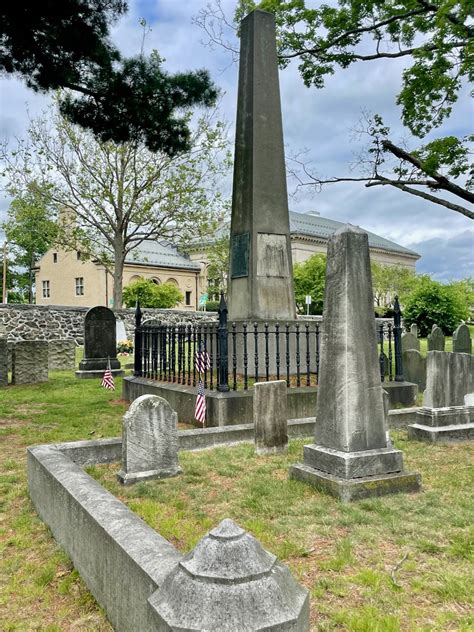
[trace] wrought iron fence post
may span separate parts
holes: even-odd
[[[403,370],[401,336],[402,332],[401,321],[401,313],[398,296],[395,296],[394,307],[394,326],[393,330],[395,355],[395,381],[400,382],[404,382]]]
[[[140,304],[138,300],[136,304],[135,317],[134,347],[134,376],[141,376],[142,372],[142,335],[141,328],[142,312],[140,308]]]
[[[221,392],[229,392],[228,375],[228,323],[227,325],[228,310],[223,291],[221,294],[218,312],[219,320],[218,338],[219,342],[218,349],[219,356],[218,371],[218,381],[217,390]]]

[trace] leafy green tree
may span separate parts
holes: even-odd
[[[109,39],[110,28],[127,10],[127,3],[122,0],[64,0],[60,2],[32,2],[28,0],[19,0],[15,2],[3,2],[0,11],[0,73],[18,75],[33,91],[44,92],[65,88],[60,105],[61,111],[71,121],[89,129],[102,141],[137,142],[144,143],[150,151],[161,151],[171,155],[191,149],[191,134],[185,112],[191,107],[212,105],[218,95],[206,70],[169,75],[162,68],[162,60],[156,51],[148,58],[141,54],[136,57],[124,59]]]
[[[124,287],[123,294],[123,300],[126,307],[135,307],[138,300],[141,307],[156,308],[173,308],[178,303],[183,302],[183,296],[177,287],[171,284],[166,284],[158,285],[148,279],[141,279]]]
[[[323,89],[326,78],[355,64],[367,64],[385,59],[388,73],[392,61],[403,58],[405,63],[397,104],[401,106],[402,121],[414,137],[423,138],[429,132],[441,126],[450,115],[463,86],[474,78],[474,25],[472,21],[473,0],[400,0],[380,1],[340,0],[332,4],[312,3],[310,8],[304,0],[239,0],[235,16],[235,28],[246,13],[257,7],[275,13],[280,64],[285,67],[295,60],[305,85]],[[365,182],[367,187],[389,186],[460,213],[472,219],[474,215],[470,204],[474,203],[474,167],[469,159],[474,136],[440,136],[418,148],[412,139],[410,149],[395,143],[379,114],[367,116],[359,132],[368,136],[367,154],[360,158],[361,176],[323,179],[311,173],[307,165],[296,166],[295,173],[302,185],[311,183],[318,187],[328,183],[347,181]],[[224,39],[229,22],[223,11],[219,0],[215,0],[195,17],[195,22],[207,32],[210,45],[221,44],[236,57],[238,50],[231,40]]]
[[[372,260],[371,265],[372,282],[374,297],[374,303],[378,307],[386,310],[391,307],[395,296],[398,296],[402,305],[403,305],[406,298],[415,288],[423,277],[423,275],[417,275],[415,271],[404,266],[396,265],[384,265]]]
[[[407,298],[403,312],[404,323],[408,326],[416,322],[421,337],[426,337],[432,328],[433,324],[437,324],[446,335],[451,335],[462,320],[466,320],[469,315],[468,305],[456,288],[449,285],[444,285],[431,279],[424,279],[419,285]]]
[[[213,244],[208,254],[208,260],[209,264],[207,268],[207,285],[208,295],[212,302],[219,301],[220,293],[222,292],[227,293],[227,288],[229,265],[229,236],[227,235],[217,239]]]
[[[47,189],[40,191],[37,184],[33,182],[28,188],[24,194],[12,200],[9,208],[7,221],[2,225],[9,243],[10,257],[17,272],[17,285],[26,289],[26,298],[29,303],[33,303],[34,269],[37,260],[46,253],[53,243],[58,233],[58,227],[55,218],[55,210],[52,205]]]
[[[293,268],[296,305],[300,313],[306,313],[306,308],[305,299],[306,295],[310,295],[312,299],[309,312],[311,314],[321,314],[323,309],[325,283],[326,265],[326,259],[325,255],[319,254],[315,254],[302,263],[296,263]]]
[[[8,303],[28,303],[27,289],[25,286],[25,281],[24,276],[20,273],[12,266],[7,254],[6,284],[7,290],[6,298]],[[3,247],[0,253],[0,302],[3,298]]]
[[[47,191],[47,198],[63,211],[57,240],[65,249],[80,250],[84,258],[92,258],[105,266],[114,279],[113,304],[121,307],[123,267],[126,258],[133,259],[133,249],[148,239],[166,240],[179,246],[210,232],[218,225],[225,205],[218,185],[229,169],[226,125],[214,119],[215,112],[199,119],[195,126],[189,153],[170,156],[164,152],[153,153],[137,142],[116,143],[100,141],[90,133],[73,125],[54,110],[49,117],[38,118],[30,123],[28,140],[20,142],[11,152],[6,147],[0,154],[5,163],[5,174],[9,182],[9,190],[14,196],[23,195],[33,181],[37,183],[39,193]]]

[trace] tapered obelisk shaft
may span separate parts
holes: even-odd
[[[290,234],[277,59],[274,15],[256,9],[241,22],[241,49],[236,131],[231,234],[231,245],[229,291],[229,318],[233,320],[290,320],[296,318],[292,274]]]

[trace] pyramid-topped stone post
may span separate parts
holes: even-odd
[[[347,501],[352,499],[401,491],[416,491],[419,487],[418,475],[403,472],[403,454],[391,445],[387,430],[386,412],[377,354],[377,341],[367,233],[358,227],[346,225],[334,233],[328,240],[326,282],[315,432],[315,443],[304,447],[304,463],[293,466],[290,471],[291,476],[308,482]]]
[[[230,250],[229,301],[229,316],[231,320],[261,321],[270,320],[288,321],[296,318],[294,294],[282,123],[276,47],[275,22],[273,14],[256,9],[245,17],[241,24],[241,43],[236,131]]]

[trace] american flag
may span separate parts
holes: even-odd
[[[203,381],[199,379],[197,391],[197,395],[195,407],[195,419],[203,425],[205,425],[206,413],[206,402],[204,386]]]
[[[195,362],[196,369],[199,374],[206,372],[204,371],[210,369],[210,358],[209,354],[205,349],[203,342],[201,341],[199,349],[196,353]]]
[[[110,358],[108,358],[108,362],[106,370],[105,370],[101,384],[101,386],[107,389],[115,390],[115,386],[110,363]]]

